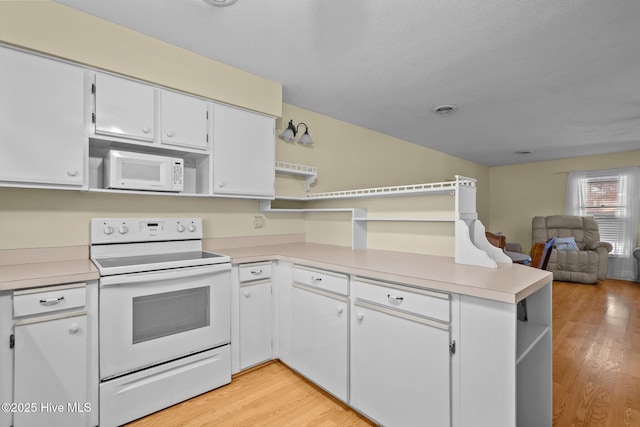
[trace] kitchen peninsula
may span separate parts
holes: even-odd
[[[408,329],[426,319],[425,331],[435,325],[438,333],[442,332],[446,349],[439,349],[439,363],[444,362],[445,378],[437,395],[446,397],[443,419],[454,426],[478,425],[479,420],[494,426],[551,425],[551,275],[547,272],[515,264],[500,264],[497,269],[456,264],[452,258],[379,250],[352,250],[346,247],[299,242],[270,245],[253,246],[249,238],[245,247],[220,247],[218,239],[204,239],[203,248],[230,255],[234,270],[232,278],[242,266],[271,265],[273,336],[273,358],[278,358],[297,371],[300,360],[292,332],[296,283],[306,281],[304,274],[310,274],[309,285],[344,278],[344,300],[349,303],[351,344],[345,341],[348,368],[344,367],[351,374],[350,391],[342,399],[378,422],[388,415],[367,413],[367,395],[355,405],[357,382],[370,377],[359,370],[353,359],[364,342],[352,341],[358,337],[358,316],[372,316],[363,310],[384,306],[372,292],[381,291],[386,298],[388,288],[397,294],[396,300],[408,305],[414,296],[418,305],[383,308],[388,319],[399,313]],[[11,324],[11,299],[13,289],[65,283],[74,275],[74,266],[67,275],[57,271],[50,277],[43,277],[42,268],[54,264],[22,259],[23,266],[0,265],[0,303],[3,307],[0,324]],[[401,377],[412,348],[388,349],[399,357],[395,373]],[[238,328],[240,287],[232,287],[232,330]],[[518,321],[517,302],[527,299],[528,322]],[[11,373],[3,349],[1,373]],[[89,268],[81,274],[88,274],[88,280],[97,277],[94,269]],[[2,390],[4,401],[11,401],[5,386]],[[419,379],[420,370],[407,373]],[[389,379],[376,379],[391,386]],[[333,295],[332,289],[320,291]],[[393,389],[399,397],[403,390]],[[58,259],[60,265],[71,262]],[[485,392],[490,383],[492,392]]]

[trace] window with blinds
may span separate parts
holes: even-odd
[[[588,177],[581,180],[580,186],[582,206],[580,206],[581,215],[590,215],[594,217],[599,226],[600,240],[611,243],[614,247],[610,255],[621,255],[625,253],[624,241],[626,220],[628,210],[626,193],[627,191],[626,176],[617,176]]]

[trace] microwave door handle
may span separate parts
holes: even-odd
[[[166,271],[156,271],[108,276],[100,277],[100,287],[126,284],[136,284],[166,280],[186,278],[210,274],[223,271],[230,270],[230,264],[226,263],[200,267],[192,267]]]

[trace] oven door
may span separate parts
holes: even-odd
[[[225,344],[230,343],[230,263],[102,277],[100,281],[99,323],[100,327],[100,378],[104,380]]]

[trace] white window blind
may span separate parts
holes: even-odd
[[[625,227],[626,223],[625,219],[628,215],[628,207],[626,203],[626,176],[606,176],[602,177],[586,177],[581,186],[583,204],[579,207],[581,216],[593,216],[598,224],[601,240],[613,244],[611,255],[623,255],[625,251],[624,245]]]
[[[640,169],[636,167],[627,167],[618,169],[593,171],[580,171],[570,172],[568,180],[566,206],[565,210],[568,215],[593,216],[598,224],[601,241],[612,243],[613,249],[610,253],[609,277],[631,279],[635,278],[633,258],[631,254],[637,243],[638,217],[639,213],[638,194],[640,183]]]

